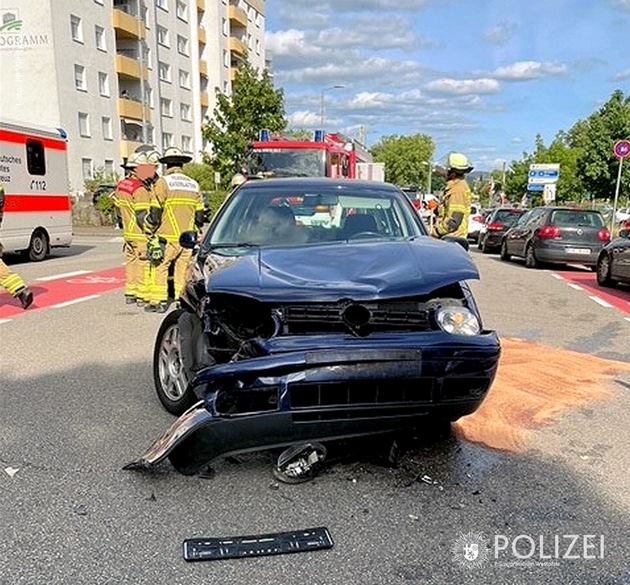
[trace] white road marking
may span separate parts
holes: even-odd
[[[65,302],[54,305],[51,305],[51,308],[60,308],[64,307],[85,301],[95,299],[100,297],[100,295],[92,295],[84,297]]]
[[[77,271],[50,276],[37,278],[36,281],[50,281],[69,277],[78,275],[90,273],[92,271],[86,270]]]
[[[589,296],[590,299],[602,306],[606,308],[613,308],[613,306],[605,301],[595,296]]]
[[[0,319],[0,324],[5,323],[12,321],[12,319]]]
[[[565,280],[563,279],[565,278],[558,274],[552,273],[551,276],[559,280]]]
[[[568,286],[576,290],[583,291],[584,289],[584,288],[576,284],[572,283],[568,283]]]

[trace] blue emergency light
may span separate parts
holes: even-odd
[[[324,140],[324,131],[322,130],[315,130],[314,133],[314,141],[317,142],[323,142]]]
[[[264,142],[266,142],[270,140],[270,135],[269,130],[265,129],[259,131],[259,141]]]

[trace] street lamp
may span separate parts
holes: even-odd
[[[432,160],[428,161],[422,161],[422,163],[421,164],[428,167],[427,174],[427,195],[431,195],[432,184],[432,180],[433,162]]]
[[[321,91],[320,114],[320,124],[322,132],[325,132],[324,124],[325,120],[325,92],[329,90],[336,89],[342,89],[346,87],[342,85],[335,85],[322,89]]]

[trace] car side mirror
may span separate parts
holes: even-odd
[[[182,248],[191,250],[195,250],[198,245],[198,237],[197,232],[193,231],[185,231],[180,234],[179,240],[179,244]]]
[[[619,237],[625,238],[629,238],[630,236],[630,228],[624,228],[619,231]]]

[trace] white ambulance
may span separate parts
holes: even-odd
[[[5,191],[4,216],[0,229],[0,242],[5,252],[23,252],[25,256],[34,261],[43,260],[54,246],[70,246],[72,239],[72,206],[68,188],[67,151],[67,135],[63,130],[24,125],[20,123],[0,119],[0,179]]]

